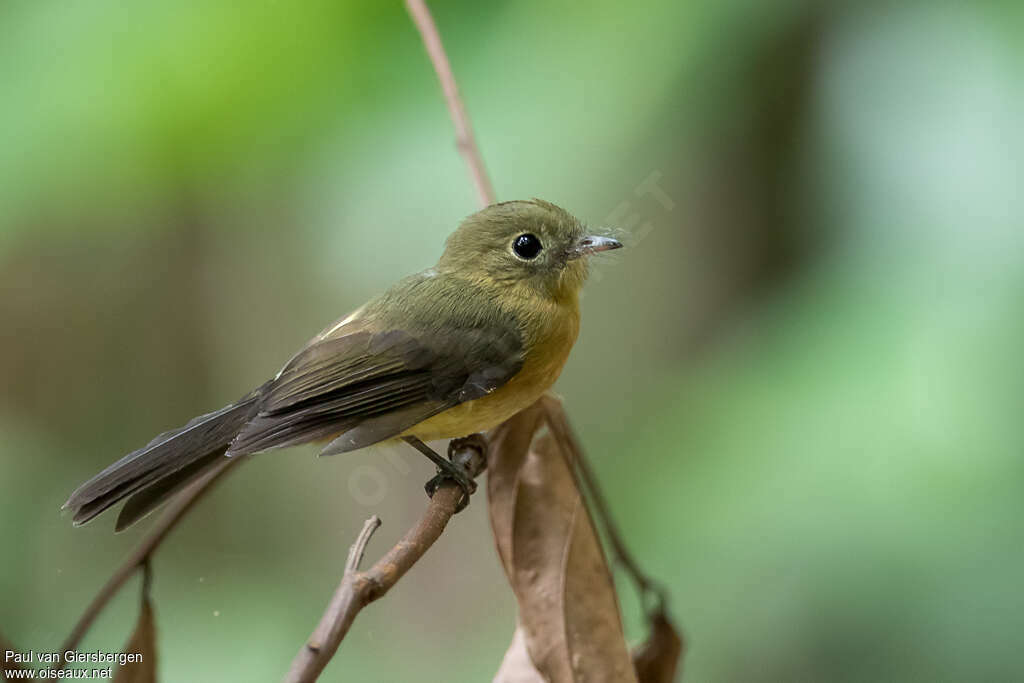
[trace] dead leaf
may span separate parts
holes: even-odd
[[[517,478],[524,459],[533,440],[534,434],[543,418],[542,403],[536,402],[494,430],[489,437],[487,472],[488,488],[488,505],[493,533],[500,559],[506,568],[511,564],[513,515]]]
[[[499,554],[519,605],[520,625],[529,657],[544,679],[556,683],[570,682],[637,681],[625,641],[614,585],[595,529],[589,516],[569,464],[569,451],[548,430],[545,402],[555,400],[547,396],[497,429],[491,436],[488,469],[488,505]]]
[[[527,650],[526,643],[526,637],[521,626],[517,626],[510,645],[504,657],[501,665],[492,682],[493,683],[545,683],[545,679],[535,667]]]
[[[139,617],[134,631],[125,646],[123,652],[127,654],[141,654],[141,661],[127,663],[119,667],[112,683],[155,683],[157,679],[156,674],[156,636],[154,614],[150,599],[148,595],[143,596]]]
[[[677,677],[677,670],[684,647],[683,641],[673,625],[662,610],[656,610],[648,619],[650,634],[645,642],[635,648],[632,655],[634,665],[639,683],[672,683]]]

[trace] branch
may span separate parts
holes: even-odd
[[[437,27],[424,0],[405,0],[405,4],[420,34],[441,84],[447,106],[455,128],[457,146],[467,165],[483,206],[494,203],[496,198],[472,131],[472,127],[458,92],[457,85]],[[570,446],[573,459],[580,474],[580,479],[592,501],[611,544],[615,560],[627,570],[640,591],[642,598],[653,591],[657,596],[660,607],[665,603],[664,590],[643,573],[621,539],[621,535],[611,515],[605,498],[574,434],[559,401],[546,401],[549,413],[564,443]]]
[[[405,4],[421,36],[430,59],[440,81],[444,96],[455,130],[457,147],[468,167],[482,207],[495,203],[495,194],[472,130],[471,124],[460,97],[454,76],[435,23],[424,0],[406,0]]]
[[[315,681],[333,657],[359,612],[368,605],[384,596],[425,553],[437,540],[456,511],[464,492],[454,481],[446,480],[435,493],[417,524],[407,532],[403,538],[367,571],[357,570],[366,546],[381,521],[375,516],[367,520],[355,542],[350,549],[342,579],[316,628],[297,654],[285,679],[286,683],[304,683]],[[452,453],[452,461],[461,467],[471,478],[475,478],[486,468],[486,454],[482,440],[467,442]]]
[[[647,576],[640,568],[622,540],[622,536],[612,517],[607,503],[560,402],[548,395],[543,398],[550,427],[569,451],[572,471],[585,500],[590,501],[609,540],[614,561],[625,569],[636,586],[652,629],[652,638],[670,633],[673,638],[677,635],[665,616],[666,594],[664,587]],[[458,93],[457,85],[437,28],[424,0],[405,0],[406,6],[420,33],[428,54],[440,81],[447,106],[455,128],[457,147],[468,167],[482,205],[486,206],[497,201],[473,134],[469,119]],[[672,653],[672,647],[657,648],[665,653],[658,661],[671,661],[673,673],[681,650]],[[649,607],[647,598],[652,594],[656,597],[656,604]],[[674,674],[670,673],[665,680],[671,680]]]
[[[361,572],[358,568],[366,546],[381,521],[375,517],[368,519],[350,550],[342,579],[316,628],[297,654],[285,679],[286,683],[304,683],[316,680],[333,657],[359,612],[367,605],[385,595],[437,540],[458,508],[463,492],[451,481],[444,483],[436,492],[420,520],[391,550],[367,571]],[[405,0],[406,6],[420,33],[430,59],[438,76],[455,130],[457,147],[468,167],[481,204],[486,206],[495,202],[495,195],[486,171],[435,23],[423,0]],[[587,479],[592,496],[598,503],[605,527],[612,536],[616,557],[627,566],[643,589],[652,584],[638,569],[622,543],[617,530],[609,518],[607,507],[588,469],[583,476]],[[486,466],[486,443],[482,449],[467,442],[463,448],[456,447],[450,457],[475,479]],[[551,424],[571,443],[572,461],[582,463],[583,453],[572,437],[566,416],[558,406]]]
[[[123,562],[96,595],[81,616],[69,635],[61,646],[61,652],[75,649],[96,618],[129,578],[138,570],[146,566],[151,556],[181,519],[222,476],[244,459],[242,458],[224,458],[224,462],[195,482],[175,497],[163,515],[135,549]],[[65,668],[67,662],[62,657],[60,661],[54,668],[58,670]]]
[[[406,0],[405,4],[420,33],[428,54],[440,81],[447,106],[455,128],[457,146],[468,167],[483,206],[494,203],[496,198],[472,131],[472,127],[458,92],[457,85],[437,27],[424,0]],[[665,599],[663,589],[643,573],[625,546],[620,533],[611,515],[605,498],[564,413],[559,401],[546,401],[548,411],[564,443],[570,446],[573,459],[587,493],[592,501],[611,544],[614,558],[631,576],[643,598],[653,590],[661,607]]]
[[[294,659],[285,681],[292,683],[315,681],[334,655],[358,613],[362,608],[386,594],[439,537],[456,510],[463,494],[460,488],[452,482],[445,482],[435,493],[419,522],[380,560],[365,573],[357,569],[367,543],[381,521],[371,516],[351,548],[343,577],[318,625]],[[435,22],[423,0],[405,0],[406,7],[418,30],[441,85],[447,107],[455,129],[457,149],[468,167],[482,207],[495,203],[495,194],[486,170]],[[452,453],[452,461],[462,465],[469,475],[475,479],[486,466],[486,453],[473,445]]]

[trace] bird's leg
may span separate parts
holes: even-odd
[[[455,481],[463,490],[463,495],[456,510],[457,513],[467,506],[471,495],[476,489],[476,482],[467,475],[464,462],[458,462],[455,455],[468,447],[476,450],[480,457],[486,457],[486,441],[481,434],[474,434],[467,437],[452,440],[448,445],[448,459],[437,453],[416,436],[403,436],[403,440],[434,462],[438,469],[438,474],[425,484],[425,490],[431,498],[445,480]]]

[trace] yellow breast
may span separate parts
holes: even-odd
[[[554,384],[560,374],[578,334],[580,318],[578,306],[575,301],[555,304],[545,317],[545,321],[526,353],[523,366],[508,382],[484,397],[461,404],[422,422],[406,431],[403,435],[414,435],[424,441],[459,437],[493,428],[535,401]]]

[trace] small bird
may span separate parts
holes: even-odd
[[[539,398],[557,379],[577,337],[580,321],[579,292],[587,276],[589,255],[623,246],[612,237],[587,234],[583,224],[564,209],[548,202],[537,199],[496,203],[466,218],[449,238],[437,265],[404,279],[311,339],[274,377],[238,401],[158,436],[150,443],[118,460],[75,490],[63,507],[72,510],[74,525],[82,525],[126,497],[115,529],[127,528],[228,457],[242,456],[309,442],[327,442],[321,455],[349,452],[391,439],[401,438],[435,461],[444,476],[454,479],[465,489],[464,503],[475,485],[465,474],[422,442],[457,437],[493,428]]]

